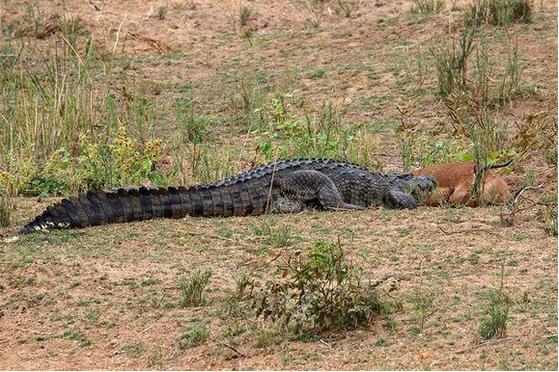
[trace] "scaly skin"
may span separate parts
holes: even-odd
[[[136,221],[154,218],[181,218],[187,216],[218,217],[258,215],[269,213],[297,212],[306,208],[358,210],[377,205],[393,208],[415,208],[436,186],[435,178],[428,176],[414,176],[410,174],[380,174],[350,163],[321,159],[288,159],[271,163],[230,178],[212,184],[184,187],[121,189],[108,191],[94,190],[66,199],[49,207],[32,221],[19,230],[22,234],[44,229],[77,228],[104,224]]]

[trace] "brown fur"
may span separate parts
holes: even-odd
[[[437,179],[438,187],[424,203],[428,206],[453,205],[460,204],[472,207],[477,207],[476,201],[470,198],[470,193],[473,187],[475,166],[475,162],[467,162],[465,163],[454,163],[438,164],[419,169],[412,171],[413,175],[432,175]],[[485,173],[485,179],[482,194],[482,201],[486,204],[502,204],[509,198],[510,188],[502,177],[494,171],[488,169]]]

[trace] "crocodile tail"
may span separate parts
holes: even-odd
[[[205,185],[188,187],[146,188],[117,189],[109,191],[93,190],[80,194],[76,197],[64,198],[59,202],[48,207],[45,211],[18,231],[23,234],[39,230],[49,230],[67,228],[78,228],[113,223],[117,223],[146,220],[156,218],[181,218],[188,215],[196,217],[238,216],[253,215],[266,213],[268,206],[268,193],[269,187],[265,187],[258,181],[245,180],[224,184]]]
[[[76,197],[64,198],[59,202],[49,207],[32,221],[18,231],[23,234],[39,230],[47,230],[67,228],[78,228],[113,223],[137,221],[161,217],[174,218],[181,218],[193,211],[189,189],[183,187],[153,188],[140,187],[136,189],[120,189],[108,191],[98,190],[92,190],[80,194]]]

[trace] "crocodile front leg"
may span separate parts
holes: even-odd
[[[317,204],[321,207],[328,210],[337,210],[341,209],[354,210],[366,209],[362,206],[346,203],[333,181],[326,175],[318,171],[310,170],[300,170],[284,176],[274,181],[279,190],[279,192],[294,203],[300,203],[303,205],[310,205]]]
[[[402,208],[411,209],[416,208],[418,204],[415,198],[411,195],[402,191],[390,190],[384,195],[383,200],[385,206],[391,208]]]

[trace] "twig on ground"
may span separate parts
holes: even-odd
[[[282,254],[281,250],[279,253],[270,260],[260,265],[258,265],[254,266],[254,269],[260,269],[265,267],[269,265],[273,262],[277,260]],[[253,260],[251,259],[247,261],[244,264],[248,266],[253,264]]]
[[[395,277],[395,275],[389,273],[385,273],[382,278],[378,279],[378,280],[371,284],[371,287],[377,287],[385,282],[390,279]]]
[[[503,339],[497,339],[491,340],[474,345],[470,347],[466,348],[456,351],[456,354],[462,354],[467,352],[481,347],[499,343],[502,342],[518,338],[519,337],[515,337],[511,336],[512,337],[501,338]]]
[[[227,343],[222,341],[218,341],[219,344],[228,348],[234,352],[238,355],[244,357],[248,356],[247,355],[241,352],[231,345]]]
[[[188,232],[186,232],[187,235],[198,236],[205,236],[219,239],[227,241],[244,246],[248,246],[248,244],[241,241],[221,236],[216,234],[208,233]]]
[[[501,235],[494,232],[488,229],[476,229],[474,228],[470,229],[466,229],[454,231],[446,231],[440,226],[438,226],[439,230],[443,232],[443,233],[447,235],[464,233],[469,232],[484,232],[491,235],[500,237]]]
[[[155,326],[155,324],[153,324],[151,325],[139,332],[139,334],[147,332],[149,330]]]

